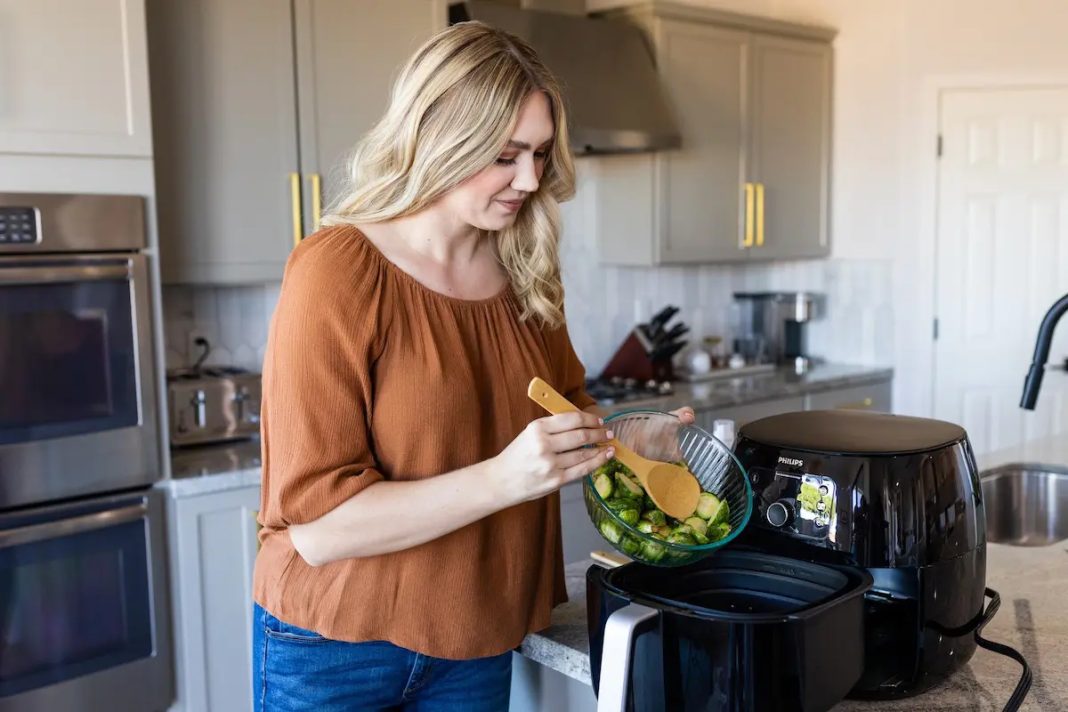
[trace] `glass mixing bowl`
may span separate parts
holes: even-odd
[[[730,532],[723,538],[704,544],[690,545],[670,542],[639,530],[636,525],[629,524],[610,508],[595,488],[592,476],[583,477],[584,498],[587,511],[593,524],[611,546],[628,557],[658,566],[678,566],[691,563],[708,555],[733,540],[749,521],[752,510],[752,490],[744,469],[727,446],[697,425],[684,425],[675,415],[653,410],[625,410],[604,418],[619,441],[645,458],[667,462],[684,462],[700,483],[702,490],[716,495],[728,504]],[[607,530],[621,533],[616,542],[603,534]],[[615,526],[604,527],[605,522],[612,522]]]

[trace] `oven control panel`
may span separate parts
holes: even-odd
[[[0,206],[0,245],[19,245],[34,244],[40,241],[40,222],[39,213],[35,207],[25,207]]]
[[[837,522],[837,484],[832,478],[811,473],[765,468],[754,468],[751,474],[758,497],[758,512],[764,519],[764,526],[803,538],[834,542]]]

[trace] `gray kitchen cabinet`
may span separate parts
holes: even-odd
[[[603,550],[610,547],[604,540],[590,519],[585,506],[582,480],[567,484],[560,489],[560,501],[563,554],[565,564],[589,558],[590,551]]]
[[[887,413],[892,412],[892,382],[887,380],[846,388],[807,394],[805,406],[805,410],[847,409],[864,410]]]
[[[652,161],[610,158],[596,159],[595,172],[604,185],[594,198],[600,260],[605,263],[636,265],[714,263],[824,256],[830,251],[828,230],[831,102],[832,29],[791,24],[668,2],[656,2],[605,13],[609,19],[633,23],[646,33],[681,137],[681,148],[659,152]]]
[[[285,260],[300,235],[299,198],[296,97],[290,0],[149,0],[148,19],[156,167],[157,209],[162,279],[172,283],[250,283],[280,280]]]
[[[304,229],[308,234],[317,230],[322,209],[332,204],[347,183],[347,160],[358,139],[375,125],[384,112],[392,84],[403,65],[416,49],[437,30],[446,27],[445,0],[395,0],[385,3],[350,0],[295,0],[297,69],[301,172],[304,177]]]
[[[733,420],[737,429],[755,420],[777,414],[803,410],[805,406],[804,396],[797,396],[721,408],[710,410],[700,410],[696,412],[697,424],[711,433],[714,420],[723,418]]]
[[[156,157],[158,216],[164,281],[174,283],[250,283],[280,281],[287,256],[297,242],[316,228],[324,201],[336,194],[335,166],[385,109],[389,85],[399,65],[419,43],[445,24],[444,0],[405,0],[387,3],[367,3],[360,0],[149,0],[148,25]]]
[[[742,199],[742,186],[744,181],[743,144],[744,71],[747,48],[747,33],[694,23],[664,20],[656,28],[657,56],[661,74],[682,137],[683,149],[661,152],[657,158],[657,188],[659,256],[661,262],[716,262],[744,259]]]
[[[252,577],[258,545],[256,517],[260,501],[260,486],[254,486],[181,498],[170,498],[168,504],[169,547],[174,617],[177,701],[170,711],[208,712],[251,709],[251,671]]]
[[[152,145],[144,0],[0,0],[0,119],[0,153],[133,157],[152,157]]]
[[[796,258],[825,256],[829,251],[828,219],[831,124],[831,47],[826,43],[753,33],[751,42],[750,133],[748,176],[756,191],[754,210],[757,222],[753,249],[748,253],[754,258]]]

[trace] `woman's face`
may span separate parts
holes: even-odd
[[[520,109],[516,126],[508,144],[495,162],[449,192],[442,200],[465,223],[482,230],[497,231],[508,227],[513,223],[526,198],[537,190],[554,134],[554,127],[549,100],[542,91],[534,91],[525,99]]]

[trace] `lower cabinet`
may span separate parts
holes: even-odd
[[[251,625],[252,577],[257,547],[257,512],[260,501],[260,486],[256,485],[237,489],[168,500],[169,551],[174,620],[177,701],[170,712],[226,712],[251,709]]]
[[[701,410],[696,413],[697,425],[711,432],[713,428],[714,421],[718,419],[730,419],[734,421],[735,427],[739,428],[748,423],[769,416],[783,413],[803,410],[805,407],[804,396],[793,397],[759,402],[710,410]]]
[[[585,506],[582,479],[561,487],[560,494],[561,522],[563,549],[563,558],[565,564],[589,558],[590,552],[594,550],[610,550],[611,546],[602,537],[588,516]]]
[[[510,702],[510,712],[597,712],[597,699],[591,684],[583,683],[514,652]]]
[[[863,410],[887,413],[891,412],[892,400],[892,389],[890,380],[852,387],[808,394],[806,398],[806,410],[842,409]]]

